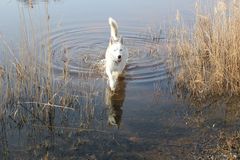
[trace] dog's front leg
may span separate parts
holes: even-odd
[[[116,81],[115,81],[111,71],[108,69],[107,68],[106,72],[109,79],[109,85],[111,90],[114,91],[116,87]]]

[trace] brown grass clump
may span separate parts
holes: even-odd
[[[48,11],[48,5],[46,2],[45,9],[45,14],[41,16],[42,20],[40,23],[36,22],[32,15],[31,9],[27,10],[22,8],[25,6],[19,6],[20,24],[20,39],[17,43],[18,48],[13,46],[0,34],[0,52],[2,60],[0,63],[0,121],[13,122],[20,128],[25,126],[25,124],[35,126],[43,125],[49,129],[52,130],[58,120],[66,118],[66,113],[70,112],[76,116],[76,124],[78,121],[82,128],[87,128],[92,122],[96,104],[96,98],[99,94],[96,90],[95,79],[92,78],[92,70],[85,74],[78,73],[78,84],[72,80],[74,78],[70,75],[69,62],[69,50],[65,48],[65,44],[61,44],[64,50],[62,53],[58,52],[60,57],[63,54],[63,62],[62,75],[58,75],[54,73],[55,71],[53,65],[53,55],[57,53],[53,48],[54,46],[51,36],[51,21]],[[44,36],[43,40],[39,41],[39,36]]]
[[[15,122],[20,121],[26,117],[26,111],[37,117],[41,115],[46,115],[51,112],[56,108],[60,108],[63,110],[75,110],[73,103],[77,101],[77,96],[71,94],[69,86],[71,81],[64,76],[69,72],[65,69],[63,81],[57,82],[55,81],[52,69],[52,44],[50,38],[50,25],[49,18],[45,18],[46,29],[44,30],[48,36],[41,47],[38,42],[36,36],[35,27],[32,22],[30,11],[29,12],[29,18],[20,6],[20,25],[21,37],[18,49],[12,49],[11,45],[7,42],[3,36],[0,36],[0,44],[1,46],[0,51],[4,59],[3,64],[0,64],[0,120],[5,117],[11,117]],[[29,22],[25,22],[26,16],[29,20],[31,25],[29,26]],[[46,13],[48,16],[48,9],[46,5]],[[65,66],[66,69],[69,66]]]
[[[240,95],[240,15],[240,0],[233,0],[226,2],[222,0],[214,4],[215,7],[203,11],[197,2],[196,7],[196,14],[194,28],[186,28],[181,21],[179,12],[177,12],[177,20],[179,24],[177,28],[174,31],[171,37],[176,42],[176,46],[172,45],[169,47],[171,52],[171,58],[174,62],[171,66],[180,66],[179,72],[177,72],[177,77],[176,79],[178,88],[184,88],[193,95],[204,97],[211,95]]]

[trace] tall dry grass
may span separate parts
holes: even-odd
[[[233,0],[227,1],[221,0],[209,8],[203,8],[200,3],[196,3],[196,14],[194,26],[190,27],[186,27],[181,19],[179,11],[176,18],[178,22],[177,27],[172,32],[171,37],[176,45],[169,44],[170,54],[172,59],[171,64],[171,68],[179,66],[176,77],[177,87],[186,90],[193,95],[203,98],[210,96],[221,95],[240,95],[240,0]]]
[[[27,9],[20,4],[19,8],[20,26],[20,38],[15,46],[11,45],[0,33],[0,89],[0,122],[13,123],[20,128],[28,125],[40,127],[48,127],[51,132],[56,126],[56,124],[62,119],[67,121],[66,117],[71,116],[70,120],[75,119],[74,124],[79,124],[79,131],[82,130],[88,129],[94,120],[94,116],[96,103],[99,93],[95,85],[96,80],[93,76],[93,71],[89,69],[89,73],[82,74],[79,70],[77,81],[71,74],[69,68],[70,58],[69,56],[70,52],[64,43],[60,48],[57,56],[64,56],[62,64],[62,75],[56,74],[54,73],[53,62],[53,54],[57,52],[53,50],[54,46],[51,37],[51,18],[48,11],[48,4],[46,1],[44,14],[37,15],[38,19],[34,19],[36,12],[32,12],[31,6]],[[41,37],[42,41],[39,41],[39,37]]]
[[[56,82],[54,78],[52,63],[53,52],[52,49],[52,43],[50,37],[51,32],[50,21],[48,14],[48,5],[46,4],[45,10],[45,15],[41,24],[43,24],[42,29],[44,35],[46,36],[41,46],[37,38],[39,32],[37,32],[38,24],[33,24],[30,7],[28,11],[24,10],[22,6],[19,7],[20,27],[20,41],[18,43],[19,48],[17,49],[11,46],[4,37],[0,36],[1,51],[1,58],[4,57],[4,63],[0,65],[0,119],[9,117],[17,123],[22,123],[30,114],[40,120],[49,120],[54,114],[56,108],[60,108],[63,110],[75,110],[75,104],[77,104],[78,98],[73,92],[70,87],[70,80],[68,76],[68,63],[64,64],[63,80]]]

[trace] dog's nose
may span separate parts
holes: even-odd
[[[121,59],[121,55],[118,55],[118,59]]]

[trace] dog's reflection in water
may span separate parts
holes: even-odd
[[[119,128],[121,122],[122,110],[122,106],[124,102],[125,96],[125,92],[126,84],[123,77],[119,77],[118,79],[118,83],[116,87],[115,91],[111,91],[111,89],[110,88],[106,88],[105,97],[105,102],[108,108],[108,121],[109,125],[113,126],[117,126]]]

